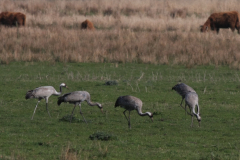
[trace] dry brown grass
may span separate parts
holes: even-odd
[[[78,150],[77,152],[76,149],[70,148],[70,144],[68,144],[68,146],[66,148],[62,149],[61,155],[59,159],[62,160],[76,160],[81,159],[78,154]]]
[[[27,23],[26,27],[18,28],[10,28],[0,27],[0,63],[8,64],[13,61],[36,61],[65,62],[135,62],[161,64],[182,64],[191,67],[195,65],[228,65],[236,68],[240,68],[240,55],[239,48],[240,36],[235,32],[233,33],[229,30],[220,30],[220,34],[210,33],[202,34],[199,30],[199,26],[203,24],[211,13],[216,12],[236,10],[240,8],[240,4],[235,0],[224,1],[218,0],[212,0],[211,2],[207,0],[198,1],[184,0],[183,1],[173,0],[168,2],[164,1],[152,0],[145,1],[139,0],[134,1],[122,0],[118,1],[110,0],[69,1],[65,0],[60,1],[56,0],[49,1],[45,0],[31,0],[13,1],[15,0],[0,1],[0,11],[11,11],[24,13],[27,17]],[[169,13],[175,8],[185,8],[189,11],[185,19],[178,18],[172,19]],[[96,29],[94,32],[81,30],[81,22],[87,19],[92,21]]]

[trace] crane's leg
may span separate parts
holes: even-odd
[[[129,121],[126,115],[125,116],[125,112],[128,110],[126,110],[122,113],[124,114],[126,119],[128,120],[126,121]]]
[[[184,99],[183,97],[182,100],[180,104],[180,106],[184,109],[182,105],[182,103]],[[185,103],[185,117],[187,112],[186,109],[186,101]]]
[[[129,124],[129,129],[131,129],[130,120],[130,109],[129,111],[129,121],[128,126]]]
[[[190,110],[189,114],[186,109],[186,111],[189,115],[193,115],[191,112],[191,107],[189,105],[189,112]]]
[[[182,103],[184,99],[183,97],[182,100],[180,104],[181,108],[182,107]]]
[[[193,125],[193,114],[192,117],[191,128]]]
[[[124,114],[126,119],[127,119],[129,125],[129,121],[126,115],[125,116],[125,112],[128,110],[126,110],[122,113]]]
[[[193,108],[191,112],[192,113],[191,116],[192,117],[191,128],[193,125]],[[191,109],[190,108],[190,110],[191,110]]]
[[[187,107],[186,103],[185,101],[185,117],[187,113],[189,114],[186,109],[187,108],[186,105]],[[181,104],[180,105],[183,109],[182,104],[182,103],[184,99],[183,97],[182,100]]]
[[[75,104],[73,109],[72,112],[70,122],[71,123],[74,111],[74,110],[76,106],[76,104]]]
[[[46,109],[50,118],[51,118],[51,116],[48,109],[48,96],[46,99]]]
[[[34,115],[37,108],[38,104],[40,101],[40,99],[37,103],[32,116],[31,120],[33,120]]]
[[[190,115],[192,115],[191,112],[191,110],[189,106],[190,112],[190,113],[186,110],[187,106],[187,103],[185,101],[185,108],[181,107],[186,111],[184,112]]]
[[[82,116],[86,124],[88,122],[86,121],[84,116],[83,115],[81,111],[81,103],[79,103],[80,113]]]
[[[185,103],[185,117],[187,113],[187,109],[186,111],[187,107],[186,102]]]
[[[186,115],[186,114],[187,110],[186,112],[187,103],[185,101],[185,117]]]

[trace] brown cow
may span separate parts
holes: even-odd
[[[170,12],[170,16],[173,18],[181,17],[182,18],[186,18],[188,10],[186,9],[188,8],[183,8],[181,9],[174,9]]]
[[[93,23],[91,22],[87,19],[85,21],[81,23],[81,29],[94,30],[95,30]]]
[[[19,12],[3,12],[1,13],[0,14],[0,24],[8,26],[25,26],[26,20],[26,15],[23,14]]]
[[[209,30],[207,29],[210,29],[219,33],[219,29],[222,28],[231,28],[231,29],[234,33],[235,27],[238,31],[238,34],[240,34],[239,13],[236,11],[232,11],[230,12],[226,12],[214,13],[210,15],[210,16],[201,28],[200,30],[201,32],[205,32]]]

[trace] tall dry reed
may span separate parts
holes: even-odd
[[[200,1],[185,0],[181,1],[176,0],[168,1],[150,0],[146,1],[140,0],[132,1],[122,0],[118,1],[110,0],[91,0],[87,1],[61,0],[44,1],[40,0],[23,0],[21,1],[8,0],[4,1],[0,1],[0,11],[18,11],[27,15],[27,26],[19,29],[13,28],[0,27],[0,63],[8,64],[13,61],[40,61],[61,62],[118,62],[122,63],[129,62],[162,64],[181,64],[190,67],[196,65],[228,65],[236,68],[240,68],[240,44],[239,46],[240,36],[236,32],[234,33],[227,29],[222,29],[218,35],[212,32],[203,34],[199,32],[199,26],[203,24],[211,13],[214,12],[237,10],[240,6],[237,0],[231,0],[227,1],[215,0],[210,1],[206,0]],[[173,9],[187,7],[187,17],[183,19],[179,18],[172,19],[169,14]],[[94,23],[96,31],[92,32],[80,30],[81,21],[88,19]]]

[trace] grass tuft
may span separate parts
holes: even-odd
[[[80,159],[79,153],[77,149],[76,151],[75,147],[74,149],[69,143],[68,146],[62,149],[61,155],[59,159],[62,160],[76,160]]]
[[[114,140],[118,138],[114,135],[103,131],[98,131],[88,137],[92,140],[100,140],[105,141]]]
[[[111,85],[109,86],[114,85],[118,85],[118,82],[114,80],[112,81],[107,81],[106,80],[105,85]]]
[[[71,118],[71,115],[65,115],[67,116],[63,116],[60,120],[59,118],[59,121],[66,122],[70,122]],[[78,123],[83,122],[81,120],[75,117],[73,116],[75,115],[73,115],[71,123]]]

